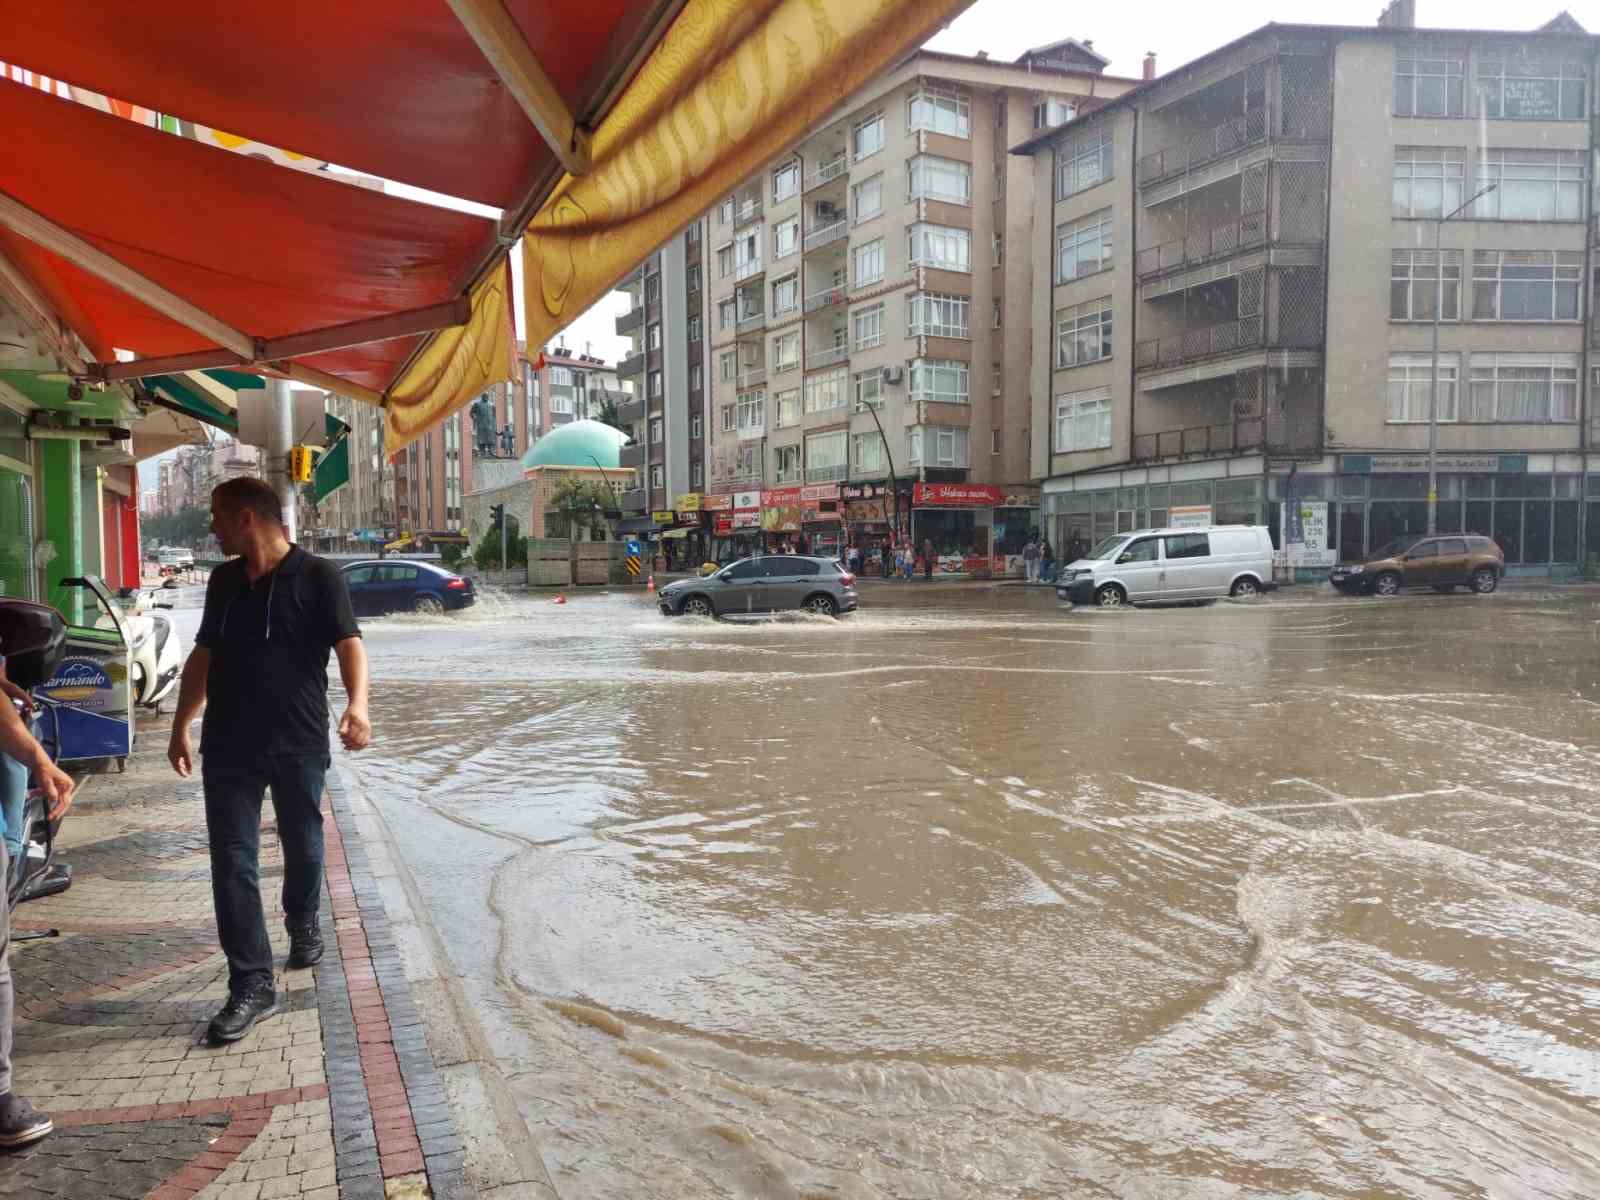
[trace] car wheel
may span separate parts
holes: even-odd
[[[1119,585],[1108,584],[1101,587],[1096,593],[1096,602],[1100,607],[1109,609],[1120,608],[1126,605],[1127,601],[1126,593]]]
[[[1392,572],[1385,572],[1376,578],[1373,585],[1374,591],[1380,596],[1393,596],[1399,593],[1401,582],[1399,574]]]
[[[837,617],[838,609],[837,604],[831,596],[819,593],[807,598],[802,607],[811,614],[833,618]]]
[[[704,596],[696,595],[685,600],[681,610],[683,615],[710,618],[715,616],[713,607],[708,599]]]
[[[1469,583],[1473,591],[1479,594],[1489,594],[1496,590],[1498,582],[1498,574],[1491,568],[1483,567],[1473,572]]]
[[[1252,599],[1258,597],[1260,593],[1259,583],[1252,577],[1244,577],[1235,581],[1230,591],[1232,597],[1242,599]]]
[[[442,614],[444,610],[442,602],[436,597],[425,595],[419,595],[413,598],[412,611],[418,614],[433,615]]]

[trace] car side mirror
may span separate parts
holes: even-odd
[[[1117,564],[1124,564],[1133,560],[1131,553],[1124,553],[1117,558]]]

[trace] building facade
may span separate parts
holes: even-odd
[[[719,527],[771,542],[798,539],[817,552],[834,552],[851,542],[874,552],[892,535],[936,543],[942,570],[989,570],[994,556],[1016,555],[1037,520],[1028,378],[1034,184],[1028,165],[1007,153],[1028,132],[1119,95],[1138,82],[1105,75],[1106,62],[1089,44],[1068,40],[1027,53],[1014,64],[921,51],[857,95],[707,215],[709,258],[711,492],[744,501],[709,518]]]
[[[1267,523],[1280,538],[1290,511],[1287,564],[1312,573],[1428,527],[1429,424],[1437,429],[1437,529],[1493,535],[1515,571],[1571,570],[1583,557],[1589,438],[1594,135],[1596,43],[1565,16],[1536,33],[1421,30],[1398,7],[1373,29],[1271,25],[1017,147],[1031,157],[1039,204],[1032,255],[1051,269],[1035,278],[1033,372],[1034,473],[1042,479],[1048,532],[1062,547],[1176,519]],[[1428,420],[1437,384],[1438,421]]]

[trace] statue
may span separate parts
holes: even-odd
[[[502,451],[506,457],[513,457],[515,444],[515,435],[513,425],[508,422],[500,434],[500,440]]]
[[[486,395],[482,395],[471,405],[471,413],[474,431],[474,441],[478,454],[493,456],[495,442],[493,406]]]

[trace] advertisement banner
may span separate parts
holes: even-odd
[[[1168,518],[1168,527],[1179,528],[1203,528],[1213,524],[1213,511],[1211,505],[1190,505],[1188,506],[1175,506],[1169,509]]]
[[[830,484],[808,485],[801,487],[801,500],[807,502],[827,501],[840,499],[840,488],[837,483]]]
[[[763,493],[759,491],[736,492],[733,497],[733,510],[740,511],[759,510],[763,505]]]
[[[701,495],[700,500],[700,507],[702,511],[713,512],[731,511],[734,507],[734,499],[732,495],[724,494],[720,495]]]
[[[719,513],[714,516],[713,532],[719,536],[726,536],[733,532],[735,518],[733,513]]]
[[[129,681],[129,650],[114,633],[72,626],[66,644],[66,654],[47,681],[35,690],[38,695],[61,704],[59,757],[62,761],[125,756],[131,752],[133,730]]]
[[[702,507],[702,496],[698,493],[679,494],[674,500],[673,508],[680,512],[699,512]]]
[[[1281,540],[1284,545],[1289,566],[1313,568],[1335,566],[1338,562],[1338,550],[1328,547],[1329,535],[1328,502],[1305,500],[1295,504],[1302,540],[1295,540],[1290,536],[1294,523],[1290,518],[1290,505],[1284,504],[1283,526]]]
[[[652,511],[652,518],[657,524],[669,526],[675,524],[675,512],[668,510]]]
[[[750,529],[762,527],[762,513],[754,511],[739,511],[732,514],[731,529]]]
[[[998,486],[985,484],[958,484],[917,482],[913,489],[913,500],[916,505],[934,507],[989,507],[1003,504],[1006,498],[1006,492]]]

